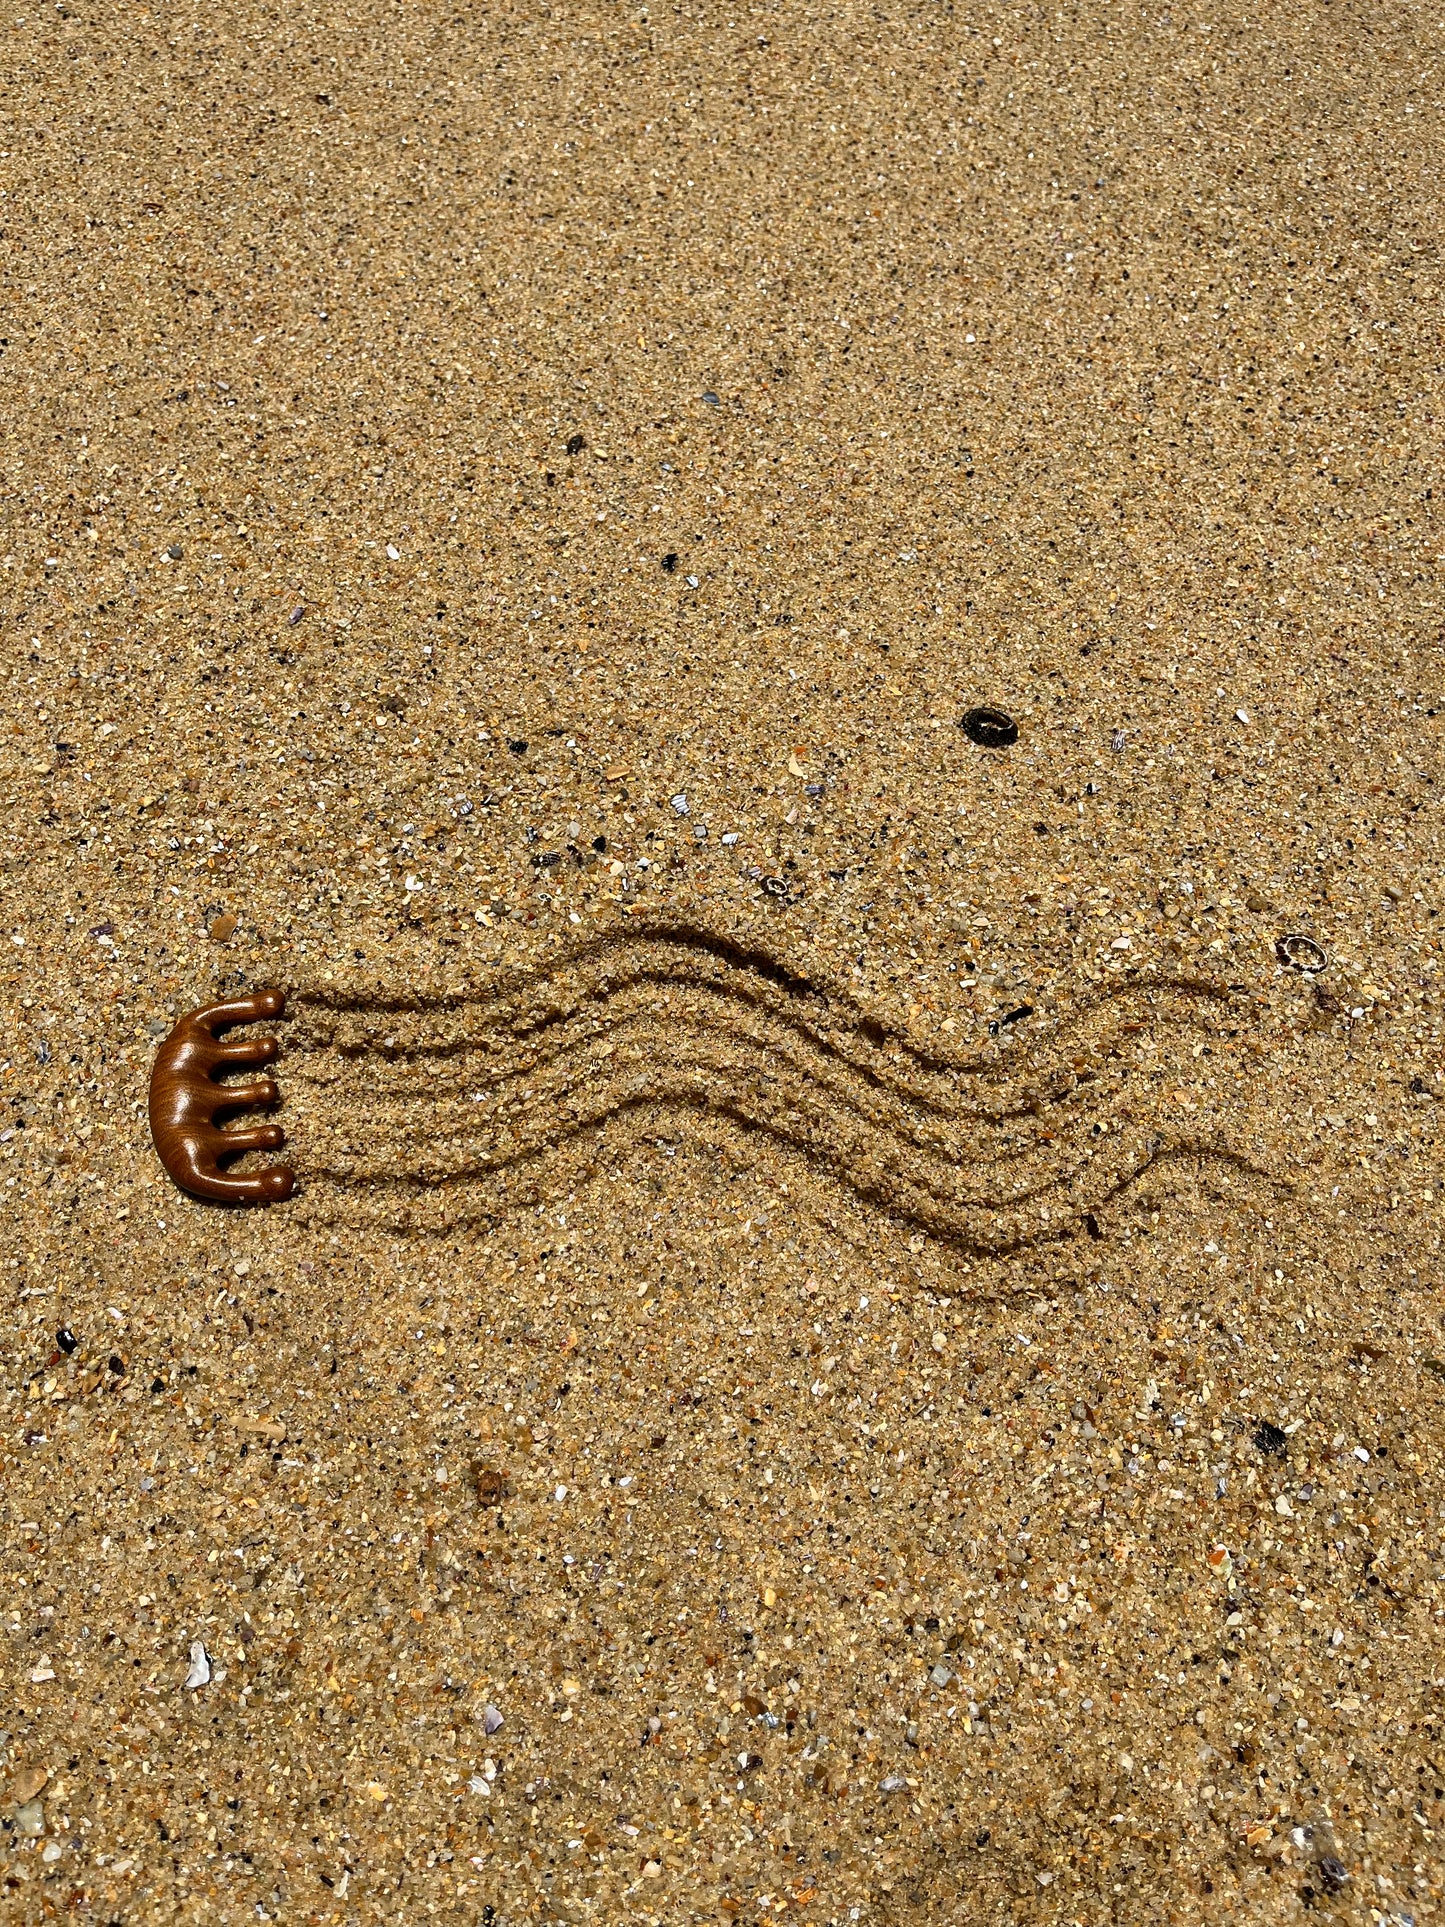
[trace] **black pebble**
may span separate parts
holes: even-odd
[[[1018,740],[1018,725],[1005,712],[989,708],[976,708],[966,712],[961,721],[961,726],[971,742],[980,747],[993,749],[1011,747]]]
[[[581,433],[576,433],[569,438],[566,443],[566,453],[570,456],[575,456],[585,450],[587,446],[586,438]]]
[[[519,756],[525,754],[529,746],[527,741],[523,739],[509,741],[507,746],[510,752]]]
[[[56,1332],[56,1342],[61,1351],[68,1355],[73,1354],[78,1346],[78,1340],[72,1330],[67,1326],[63,1326]]]
[[[1262,1421],[1253,1435],[1253,1441],[1257,1449],[1264,1454],[1283,1455],[1287,1448],[1288,1436],[1282,1429],[1267,1421]]]
[[[672,573],[676,570],[679,558],[676,552],[669,552],[661,558],[661,566],[665,572]]]
[[[109,1358],[108,1363],[109,1370],[116,1375],[124,1375],[126,1368],[124,1360],[118,1354],[112,1353]]]

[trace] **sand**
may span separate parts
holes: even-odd
[[[1057,1923],[1437,1920],[1442,1890],[1441,862],[1439,21],[1431,9],[733,9],[104,10],[64,0],[10,18],[3,37],[3,941],[0,1917],[12,1921]],[[182,1012],[265,985],[287,991],[277,1071],[294,1198],[238,1211],[178,1193],[145,1129],[151,1060]],[[1017,722],[1012,746],[979,747],[960,720],[986,706]]]

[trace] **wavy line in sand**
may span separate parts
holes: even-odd
[[[1206,1155],[1263,1175],[1230,1147],[1186,1141],[1161,1129],[1152,1086],[1178,1067],[1212,1014],[1243,1015],[1244,1004],[1222,986],[1195,979],[1133,980],[1028,1019],[982,1049],[946,1054],[881,1024],[842,986],[797,975],[771,957],[694,928],[663,924],[601,938],[538,970],[513,972],[490,985],[409,994],[302,984],[294,993],[284,1081],[295,1093],[293,1137],[308,1191],[307,1216],[421,1231],[491,1223],[593,1167],[605,1140],[656,1134],[658,1117],[710,1117],[730,1131],[760,1132],[801,1152],[815,1168],[890,1215],[959,1247],[1000,1252],[1062,1236],[1164,1159]]]

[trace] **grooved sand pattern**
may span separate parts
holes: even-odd
[[[393,1228],[445,1230],[547,1196],[550,1157],[591,1139],[613,1119],[656,1135],[656,1113],[688,1114],[776,1140],[897,1221],[967,1249],[1010,1250],[1077,1232],[1081,1219],[1171,1156],[1230,1153],[1162,1128],[1158,1093],[1215,1014],[1239,1003],[1223,984],[1177,979],[1119,985],[1070,1011],[1016,1007],[1001,1042],[968,1057],[920,1047],[865,1015],[849,995],[791,975],[773,960],[696,929],[628,930],[527,981],[428,999],[300,988],[290,1038],[287,1094],[297,1108],[292,1140],[321,1224],[352,1209]]]

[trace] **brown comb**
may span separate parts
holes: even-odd
[[[274,1123],[226,1132],[216,1120],[227,1114],[273,1105],[279,1101],[279,1087],[269,1075],[243,1084],[223,1085],[215,1081],[215,1071],[241,1067],[258,1069],[275,1061],[278,1043],[271,1035],[221,1043],[215,1033],[222,1026],[279,1017],[285,1008],[285,992],[269,988],[198,1009],[183,1016],[159,1048],[151,1075],[148,1119],[161,1163],[178,1186],[195,1196],[227,1202],[265,1204],[289,1199],[295,1186],[291,1168],[276,1164],[256,1173],[232,1175],[221,1167],[220,1159],[247,1151],[279,1149],[285,1141],[282,1129]]]

